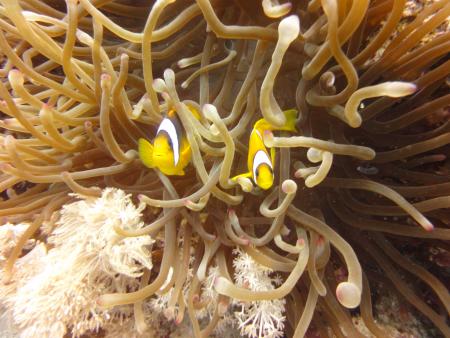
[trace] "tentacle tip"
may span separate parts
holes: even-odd
[[[240,236],[241,240],[242,240],[242,244],[243,246],[247,246],[250,245],[250,240],[244,236]]]
[[[359,128],[361,126],[362,122],[362,120],[360,116],[358,114],[355,118],[350,121],[349,122],[348,124],[353,128]]]
[[[325,244],[325,240],[323,236],[319,236],[317,239],[316,245],[317,244],[319,246],[323,245]]]
[[[412,91],[411,93],[417,92],[416,91],[420,88],[416,85],[418,84],[411,83],[410,86],[411,84],[411,91]]]
[[[181,85],[182,88],[185,89],[187,88],[189,84],[187,82],[183,82]]]
[[[175,78],[175,74],[173,70],[170,68],[166,68],[168,69],[165,69],[163,74],[165,79],[168,80],[172,80],[172,82]]]
[[[104,83],[110,83],[111,81],[111,75],[107,73],[103,73],[101,76],[101,82]]]
[[[281,187],[283,192],[287,194],[292,194],[296,193],[297,189],[297,185],[293,180],[287,179],[282,183],[282,187]]]
[[[418,90],[418,86],[414,83],[398,81],[392,81],[394,82],[389,82],[388,85],[387,89],[388,91],[388,95],[392,97],[401,97],[410,95],[414,93]]]
[[[434,225],[430,222],[428,222],[423,225],[424,229],[428,232],[430,232],[434,230]]]
[[[22,79],[23,81],[23,73],[19,70],[15,68],[11,69],[8,73],[8,77],[15,77],[15,79]]]
[[[290,15],[282,20],[278,26],[278,30],[280,37],[284,39],[287,43],[291,43],[294,39],[298,37],[300,30],[300,21],[298,16],[296,15]]]
[[[0,163],[0,171],[4,171],[12,168],[12,166],[8,163]]]
[[[298,239],[296,244],[298,244],[296,245],[302,249],[305,247],[305,243],[306,244],[304,239],[303,238],[299,238],[301,239]]]
[[[336,291],[336,296],[339,302],[345,307],[350,309],[355,308],[360,305],[361,297],[361,291],[354,283],[348,282],[342,282],[337,286]]]
[[[5,139],[3,140],[5,145],[12,143],[16,140],[15,139],[13,135],[7,135],[3,138]]]
[[[303,177],[302,173],[301,168],[299,169],[294,172],[294,177],[297,178],[301,178]]]
[[[274,135],[273,135],[272,131],[268,130],[266,130],[263,132],[263,136],[264,140],[268,141],[272,141],[274,139]]]
[[[405,95],[410,95],[414,93],[418,90],[418,86],[414,83],[404,83],[404,87]]]
[[[99,296],[96,300],[96,305],[100,308],[105,309],[106,307],[105,300],[104,302],[103,296]]]

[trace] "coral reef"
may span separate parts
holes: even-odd
[[[0,0],[0,194],[1,336],[50,337],[97,335],[120,337],[176,336],[321,337],[401,336],[402,329],[425,336],[450,336],[448,280],[450,224],[449,35],[450,2],[446,1],[366,0],[255,1],[176,0]],[[390,306],[406,313],[419,325],[382,325]]]

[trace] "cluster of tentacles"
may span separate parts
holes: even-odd
[[[18,1],[0,0],[1,99],[0,180],[2,223],[30,222],[3,268],[13,280],[15,263],[29,238],[46,239],[40,232],[42,224],[56,223],[60,207],[76,199],[70,192],[97,197],[106,186],[122,189],[150,207],[143,212],[150,225],[139,230],[115,229],[123,237],[147,235],[164,240],[154,253],[156,270],[149,273],[137,292],[102,295],[98,305],[108,307],[134,303],[136,312],[143,301],[173,287],[170,306],[177,309],[177,322],[189,315],[195,336],[209,336],[233,303],[285,299],[285,334],[301,338],[308,330],[320,332],[320,336],[360,336],[351,319],[350,309],[358,307],[366,327],[379,338],[388,336],[373,320],[370,286],[384,285],[411,304],[441,335],[450,336],[448,321],[450,298],[444,283],[433,274],[440,266],[427,261],[430,248],[448,250],[450,193],[448,108],[449,104],[450,32],[445,29],[450,12],[450,2],[442,0],[429,3],[410,20],[403,19],[406,0],[311,0],[280,4],[276,1],[160,0],[154,2],[116,0]],[[138,138],[153,139],[160,120],[170,108],[177,112],[192,150],[192,159],[185,176],[171,177],[143,166],[136,151]],[[276,127],[285,123],[282,111],[293,108],[299,110],[298,133],[264,133],[265,146],[277,149],[274,187],[267,192],[259,190],[249,178],[235,182],[230,178],[246,170],[249,133],[255,121],[263,118]],[[237,250],[278,274],[279,284],[270,290],[256,290],[236,283],[234,260]],[[201,285],[213,267],[219,268],[212,289],[220,296],[210,322],[198,322],[195,313],[203,308]],[[194,119],[187,106],[197,107],[203,118]]]

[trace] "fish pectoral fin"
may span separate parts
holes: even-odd
[[[252,177],[252,173],[250,172],[246,172],[248,173],[245,173],[235,176],[230,179],[233,181],[237,181],[238,178],[250,178]]]
[[[284,127],[281,130],[289,131],[294,132],[298,132],[296,125],[298,113],[299,112],[295,109],[290,109],[283,112],[286,118],[286,123]]]
[[[276,152],[275,148],[271,147],[273,148],[270,148],[270,153],[272,165],[273,167],[275,164],[276,156]]]
[[[183,145],[180,153],[180,157],[185,158],[190,156],[191,147],[190,146],[188,142],[186,146]]]
[[[149,168],[153,168],[155,167],[153,163],[153,146],[148,140],[141,138],[138,140],[138,144],[139,156],[144,165]]]
[[[182,169],[178,171],[173,175],[180,176],[184,176],[185,175],[185,171]]]

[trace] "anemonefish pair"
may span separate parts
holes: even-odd
[[[160,124],[155,137],[153,145],[148,141],[143,138],[139,139],[139,155],[144,165],[150,168],[157,168],[163,173],[167,175],[185,175],[184,168],[189,164],[191,157],[191,149],[183,129],[175,111],[170,110]],[[264,144],[263,137],[264,131],[269,130],[281,130],[295,132],[296,128],[295,126],[297,115],[297,111],[293,109],[284,112],[286,119],[286,125],[280,128],[276,128],[269,123],[264,119],[258,120],[255,124],[250,135],[249,141],[248,162],[247,160],[248,172],[234,177],[231,180],[236,180],[240,177],[252,178],[255,184],[263,190],[267,190],[273,185],[274,175],[275,148],[271,148],[270,153]],[[198,111],[191,107],[188,107],[197,119],[201,119]]]
[[[248,168],[248,172],[239,175],[232,178],[232,180],[236,180],[240,177],[251,178],[257,186],[264,190],[271,188],[273,184],[274,178],[275,149],[270,147],[270,156],[268,150],[264,143],[263,138],[264,131],[271,130],[269,131],[278,130],[289,131],[293,132],[297,131],[295,124],[297,116],[297,110],[292,109],[284,112],[286,119],[286,123],[282,128],[277,128],[270,124],[265,119],[261,119],[256,122],[250,135],[249,142],[249,147],[247,163]]]
[[[154,140],[153,145],[146,139],[140,138],[138,143],[139,149],[139,156],[145,166],[152,168],[157,168],[163,173],[167,175],[185,175],[184,168],[189,164],[191,157],[191,148],[175,110],[170,110],[160,123]],[[189,107],[190,110],[197,119],[200,119],[200,115],[196,109]]]

